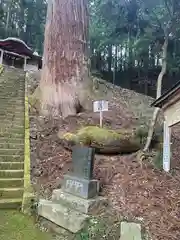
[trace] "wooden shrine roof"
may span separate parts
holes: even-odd
[[[180,81],[178,81],[173,87],[166,92],[160,97],[153,102],[151,106],[157,107],[161,107],[160,108],[166,103],[176,94],[177,94],[180,89]]]
[[[36,54],[34,54],[32,49],[30,47],[29,48],[25,42],[17,38],[9,37],[5,39],[0,39],[0,49],[1,49],[13,54],[14,53],[19,55],[28,57],[33,58],[42,58]]]

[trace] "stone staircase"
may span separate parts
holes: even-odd
[[[21,206],[22,202],[24,186],[24,130],[24,109],[25,79],[25,75],[24,71],[18,69],[12,68],[5,68],[3,73],[1,73],[0,78],[0,209],[8,208],[17,208]]]

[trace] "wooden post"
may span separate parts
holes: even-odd
[[[12,67],[14,67],[14,58],[12,58]]]
[[[0,64],[3,64],[3,59],[4,51],[2,49],[1,51]]]
[[[164,132],[163,147],[163,167],[164,171],[169,172],[170,170],[170,166],[171,150],[171,146],[170,148],[171,144],[170,142],[171,136],[171,130],[166,121],[164,121]]]
[[[103,125],[103,111],[100,111],[100,126],[102,129]]]
[[[26,71],[27,61],[27,57],[24,57],[24,71]]]

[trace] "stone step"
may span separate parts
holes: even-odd
[[[24,123],[20,124],[19,123],[15,121],[16,122],[12,121],[5,121],[5,120],[1,122],[0,125],[2,129],[7,128],[13,129],[11,128],[19,129],[24,128]]]
[[[14,98],[23,97],[24,96],[24,92],[20,92],[16,93],[17,92],[13,93],[15,92],[12,93],[6,92],[0,92],[0,96],[3,97],[10,98]]]
[[[24,170],[0,170],[0,178],[23,178],[24,174]]]
[[[15,85],[8,86],[4,85],[1,85],[0,88],[0,92],[2,92],[3,94],[4,91],[9,92],[23,92],[25,88],[25,87],[21,85],[23,84],[17,84]]]
[[[15,101],[22,103],[20,104],[24,103],[24,96],[17,97],[15,98],[11,98],[5,97],[0,95],[0,101],[2,104],[6,104],[4,103],[9,104],[13,104],[17,102]]]
[[[18,124],[16,120],[14,123],[13,119],[12,121],[5,121],[7,122],[3,121],[1,122],[0,125],[0,131],[2,129],[6,129],[4,128],[9,129],[14,129],[15,131],[15,129],[19,130],[24,129],[24,124],[19,123]]]
[[[19,121],[19,124],[24,123],[24,116],[18,117],[20,116],[14,116],[10,115],[12,116],[7,115],[9,116],[4,116],[0,115],[0,123],[3,123],[4,124],[6,120],[8,122],[6,123],[11,122],[16,122],[18,124]]]
[[[7,86],[3,87],[5,86],[0,86],[0,93],[9,92],[9,93],[12,92],[23,92],[24,91],[24,87],[16,85],[17,86],[5,87]]]
[[[22,147],[18,149],[5,149],[1,148],[0,151],[0,156],[4,156],[9,155],[13,156],[16,155],[23,155],[24,153],[24,147]]]
[[[6,155],[2,154],[4,155],[0,154],[0,162],[20,162],[24,161],[24,154],[22,155],[13,155],[9,154],[8,156],[8,154]]]
[[[0,110],[2,111],[11,112],[15,113],[13,112],[19,112],[24,111],[25,108],[23,104],[18,104],[20,105],[13,104],[3,105],[3,103],[0,103]]]
[[[4,110],[12,112],[12,109],[14,113],[16,112],[20,112],[25,109],[24,99],[23,101],[23,99],[19,101],[22,101],[17,103],[15,102],[16,100],[11,101],[13,102],[6,100],[0,100],[0,110],[2,111],[6,111]]]
[[[4,134],[8,134],[12,135],[16,134],[20,135],[24,135],[24,131],[25,131],[24,127],[16,128],[15,128],[8,126],[4,126],[4,128],[0,127],[0,136],[4,136]]]
[[[5,112],[5,114],[10,113],[14,113],[12,114],[18,113],[23,111],[24,113],[25,107],[24,109],[24,105],[19,105],[18,107],[15,105],[10,104],[10,107],[8,107],[0,105],[0,110],[1,112]]]
[[[13,115],[15,114],[1,115],[0,114],[0,119],[1,119],[0,123],[4,123],[3,124],[7,122],[8,123],[12,123],[12,122],[17,124],[18,125],[22,125],[22,121],[24,124],[25,114],[26,113],[23,114],[20,116],[15,115],[17,114]]]
[[[16,81],[13,81],[15,79],[11,79],[13,80],[11,81],[2,81],[4,80],[1,76],[0,78],[0,86],[8,86],[6,87],[17,86],[15,85],[19,86],[23,86],[24,82],[20,81],[22,82],[17,81],[19,82]]]
[[[11,82],[1,82],[0,80],[0,86],[6,88],[11,88],[16,86],[19,87],[24,87],[24,86],[23,82],[13,82],[15,81]]]
[[[23,188],[0,188],[0,199],[7,199],[12,198],[10,199],[15,198],[22,198],[23,196]]]
[[[9,89],[3,88],[5,89],[0,88],[0,94],[3,96],[7,95],[5,94],[12,95],[20,95],[18,94],[22,95],[20,94],[24,95],[25,91],[25,89]]]
[[[0,106],[4,106],[5,109],[6,105],[8,107],[12,106],[10,105],[18,106],[18,102],[17,104],[16,101],[19,102],[20,102],[21,105],[24,104],[24,97],[22,96],[10,97],[6,96],[8,97],[3,97],[0,93],[0,104],[1,102]]]
[[[14,79],[11,80],[13,81],[4,81],[4,78],[0,77],[0,81],[1,79],[0,84],[1,85],[5,85],[6,86],[7,84],[8,87],[14,85],[22,85],[22,87],[25,82],[23,81],[15,81],[15,77]]]
[[[24,144],[24,137],[23,139],[19,138],[5,138],[1,137],[0,140],[0,144],[8,143],[9,144]]]
[[[0,149],[24,149],[24,144],[22,143],[23,144],[15,143],[3,142],[5,143],[0,143]]]
[[[10,104],[19,105],[24,105],[24,98],[18,99],[14,99],[16,100],[11,99],[7,100],[7,98],[3,98],[5,99],[1,98],[1,102],[0,106],[3,106],[1,105],[6,106],[8,107]]]
[[[0,98],[1,102],[4,101],[10,102],[17,101],[17,100],[20,101],[24,100],[24,96],[20,96],[15,98],[10,98],[7,96],[1,96],[0,94]]]
[[[8,132],[0,132],[0,138],[3,137],[16,138],[22,138],[20,139],[24,138],[24,133],[18,133],[10,132],[12,133]]]
[[[11,84],[21,84],[19,83],[23,84],[23,80],[25,79],[22,80],[23,77],[21,76],[19,76],[19,73],[10,73],[9,75],[9,73],[6,75],[7,74],[1,75],[0,80],[1,80],[0,82],[6,84],[10,85]],[[17,77],[18,76],[18,79]]]
[[[7,90],[11,91],[15,91],[13,92],[18,91],[24,91],[25,87],[25,85],[24,87],[21,83],[15,84],[11,84],[9,83],[8,85],[4,84],[1,83],[0,86],[0,93],[2,90],[2,92]]]
[[[23,90],[23,84],[21,83],[5,82],[7,83],[4,82],[1,82],[1,79],[0,82],[0,89],[6,90],[6,89],[14,91]]]
[[[24,186],[24,179],[22,178],[8,178],[10,179],[6,178],[0,178],[0,188],[9,188],[7,187],[11,188],[15,188],[22,187]]]
[[[0,122],[0,127],[1,125],[2,129],[7,126],[8,127],[12,128],[12,127],[16,129],[24,128],[25,121],[24,123],[23,119],[24,121],[24,116],[21,118],[17,119],[13,119],[13,118],[10,120],[5,120],[4,118],[4,120]],[[21,121],[21,122],[18,121],[22,120]]]
[[[9,113],[3,110],[1,111],[0,109],[0,117],[3,118],[12,119],[16,118],[20,118],[24,117],[24,111],[19,112]]]
[[[22,123],[25,117],[23,114],[16,115],[8,113],[5,115],[6,114],[2,115],[0,113],[0,126],[2,123],[4,127],[4,125],[7,121],[7,125],[9,123],[10,125],[13,121],[14,124],[14,122],[18,125],[22,125]]]
[[[0,97],[1,101],[9,101],[14,100],[12,101],[21,100],[24,98],[24,94],[10,94],[10,95],[6,93],[2,94],[3,93],[0,93]]]
[[[4,97],[9,98],[9,100],[13,99],[16,100],[21,99],[22,96],[23,98],[24,94],[25,93],[10,93],[6,92],[2,93],[0,91],[0,95],[2,99]]]
[[[18,84],[14,85],[9,86],[11,85],[8,86],[4,85],[0,85],[0,92],[5,92],[3,91],[10,92],[19,92],[24,91],[25,87],[20,84],[16,85]]]
[[[22,198],[18,198],[16,199],[0,199],[0,209],[19,209],[21,207],[22,203]]]
[[[19,72],[15,71],[17,72],[10,70],[9,72],[9,70],[4,72],[3,73],[0,77],[1,79],[5,81],[5,83],[11,82],[10,81],[12,78],[12,82],[21,82],[23,81],[24,83],[24,76],[18,71]],[[5,76],[6,78],[3,77]],[[16,80],[18,81],[15,81]]]
[[[24,168],[24,162],[0,162],[0,169],[3,170],[9,170],[7,169],[12,170],[23,170]]]
[[[24,87],[22,83],[15,84],[7,83],[8,84],[6,87],[6,84],[2,84],[1,82],[0,87],[1,91],[3,89],[4,90],[8,89],[7,90],[15,91],[24,90],[25,87]]]
[[[0,113],[0,119],[1,117],[0,125],[2,122],[3,126],[5,122],[6,124],[6,122],[10,124],[10,123],[15,122],[17,122],[15,123],[18,125],[22,125],[20,122],[20,124],[17,123],[19,120],[20,121],[22,122],[24,119],[24,115],[23,113],[18,115],[14,114],[7,113],[5,116],[5,114],[1,115]]]
[[[40,200],[39,202],[38,209],[38,214],[43,217],[54,223],[63,228],[68,230],[73,233],[77,233],[78,232],[84,227],[86,223],[89,218],[89,216],[85,214],[78,212],[63,205],[54,203],[51,201],[44,200]]]
[[[19,102],[21,102],[22,103],[24,99],[24,97],[20,96],[19,96],[8,98],[8,96],[4,96],[0,94],[1,104],[9,104],[7,103],[15,104]]]

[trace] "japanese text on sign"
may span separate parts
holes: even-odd
[[[95,101],[93,104],[93,108],[94,112],[108,111],[108,101],[102,100],[98,101]]]

